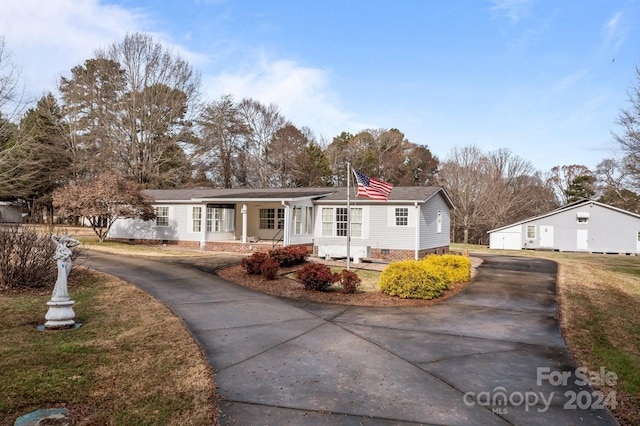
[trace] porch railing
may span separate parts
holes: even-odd
[[[275,248],[284,238],[284,229],[279,229],[277,233],[275,235],[272,240],[272,248]]]

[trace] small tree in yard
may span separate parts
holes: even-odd
[[[129,182],[114,174],[107,173],[98,176],[94,179],[73,183],[57,190],[53,194],[53,206],[58,209],[58,215],[65,217],[76,217],[83,216],[87,218],[100,241],[103,242],[116,219],[121,218],[139,218],[143,220],[150,220],[155,218],[152,200],[143,193],[140,185]]]

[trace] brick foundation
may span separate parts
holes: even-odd
[[[205,243],[204,251],[240,253],[267,252],[273,248],[272,243],[243,243],[235,241],[209,241]],[[370,258],[378,260],[389,261],[411,260],[415,258],[415,250],[387,249],[371,248]],[[133,244],[152,245],[163,245],[179,247],[189,249],[201,249],[199,241],[152,240],[110,239],[111,241],[128,242]],[[444,254],[449,253],[449,246],[444,246],[433,248],[420,250],[418,254],[421,259],[430,254]],[[318,245],[302,244],[312,250],[313,256],[318,256]]]
[[[387,249],[371,248],[370,257],[372,259],[388,261],[413,260],[415,257],[415,250]],[[449,246],[444,246],[433,248],[420,250],[417,257],[422,258],[430,254],[444,254],[449,253]],[[318,257],[318,246],[313,245],[313,255]]]

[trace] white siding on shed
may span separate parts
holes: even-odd
[[[490,233],[490,242],[489,247],[492,249],[520,250],[522,247],[522,225],[518,225]]]

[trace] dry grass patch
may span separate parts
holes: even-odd
[[[0,329],[0,425],[11,425],[16,417],[39,408],[67,407],[78,425],[100,424],[111,425],[152,424],[196,425],[216,424],[217,413],[213,375],[205,357],[195,340],[182,323],[168,308],[137,288],[116,278],[75,267],[70,277],[69,291],[75,302],[76,321],[84,324],[76,331],[37,331],[36,326],[43,322],[50,293],[0,295],[0,311],[4,312]]]

